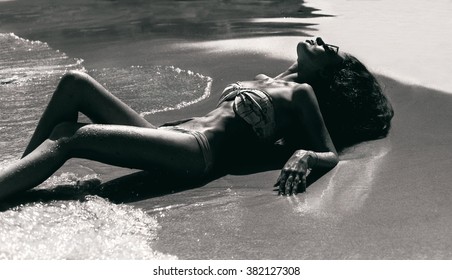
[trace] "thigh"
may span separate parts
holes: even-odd
[[[94,160],[118,166],[145,170],[160,169],[195,176],[199,176],[203,174],[205,167],[203,154],[195,137],[189,134],[165,130],[117,125],[88,124],[77,128],[68,139],[70,156]]]
[[[92,77],[85,73],[77,71],[69,71],[62,79],[55,95],[55,99],[61,98],[59,104],[63,105],[70,100],[75,100],[78,106],[78,110],[90,118],[94,123],[126,125],[142,127],[155,127],[142,116],[109,91]]]

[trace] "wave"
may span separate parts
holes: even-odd
[[[113,93],[143,116],[162,111],[177,110],[201,101],[209,96],[212,81],[210,77],[188,70],[184,70],[174,66],[160,66],[152,65],[108,68],[87,70],[83,64],[83,59],[68,57],[65,53],[51,48],[47,43],[20,38],[12,33],[6,34],[0,33],[0,134],[0,156],[2,160],[13,159],[20,155],[32,133],[61,76],[69,70],[76,70],[87,72],[102,83]]]
[[[136,66],[86,70],[83,64],[83,59],[71,58],[63,52],[53,49],[45,42],[26,40],[11,33],[5,34],[0,33],[0,160],[2,166],[17,159],[26,145],[60,77],[69,70],[76,70],[88,72],[142,115],[152,114],[159,111],[175,110],[190,105],[208,97],[210,93],[211,78],[195,72],[178,68],[174,66]],[[160,227],[155,216],[149,214],[132,206],[114,204],[103,198],[91,195],[81,195],[77,192],[80,182],[98,180],[98,174],[91,170],[91,174],[83,176],[73,173],[66,173],[52,177],[37,188],[51,191],[62,185],[74,188],[74,198],[25,203],[0,213],[0,235],[5,242],[0,242],[0,259],[174,259],[176,256],[166,255],[154,250],[151,245]]]

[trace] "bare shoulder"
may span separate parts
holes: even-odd
[[[299,84],[301,83],[292,82],[291,84],[294,93],[302,93],[309,94],[314,93],[314,91],[312,87],[309,84],[305,83]]]
[[[293,82],[291,85],[293,96],[293,98],[311,98],[315,97],[315,94],[313,89],[309,84],[305,83],[301,84]]]
[[[308,84],[297,84],[293,86],[293,87],[291,99],[292,103],[293,106],[298,107],[302,106],[302,107],[315,105],[316,107],[318,103],[316,95],[312,87]]]

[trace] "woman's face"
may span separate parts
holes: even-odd
[[[299,43],[297,47],[298,63],[299,75],[301,79],[305,78],[307,81],[322,74],[327,69],[335,66],[342,62],[344,53],[338,51],[339,48],[337,46],[331,45],[324,43],[322,39],[318,37],[316,40],[308,40]]]

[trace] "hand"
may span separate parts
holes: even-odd
[[[306,189],[306,178],[310,170],[310,163],[312,159],[316,157],[315,153],[311,151],[297,150],[291,157],[287,162],[282,170],[280,175],[275,185],[279,189],[278,194],[284,194],[288,195],[292,194],[296,194],[299,192],[304,192]]]

